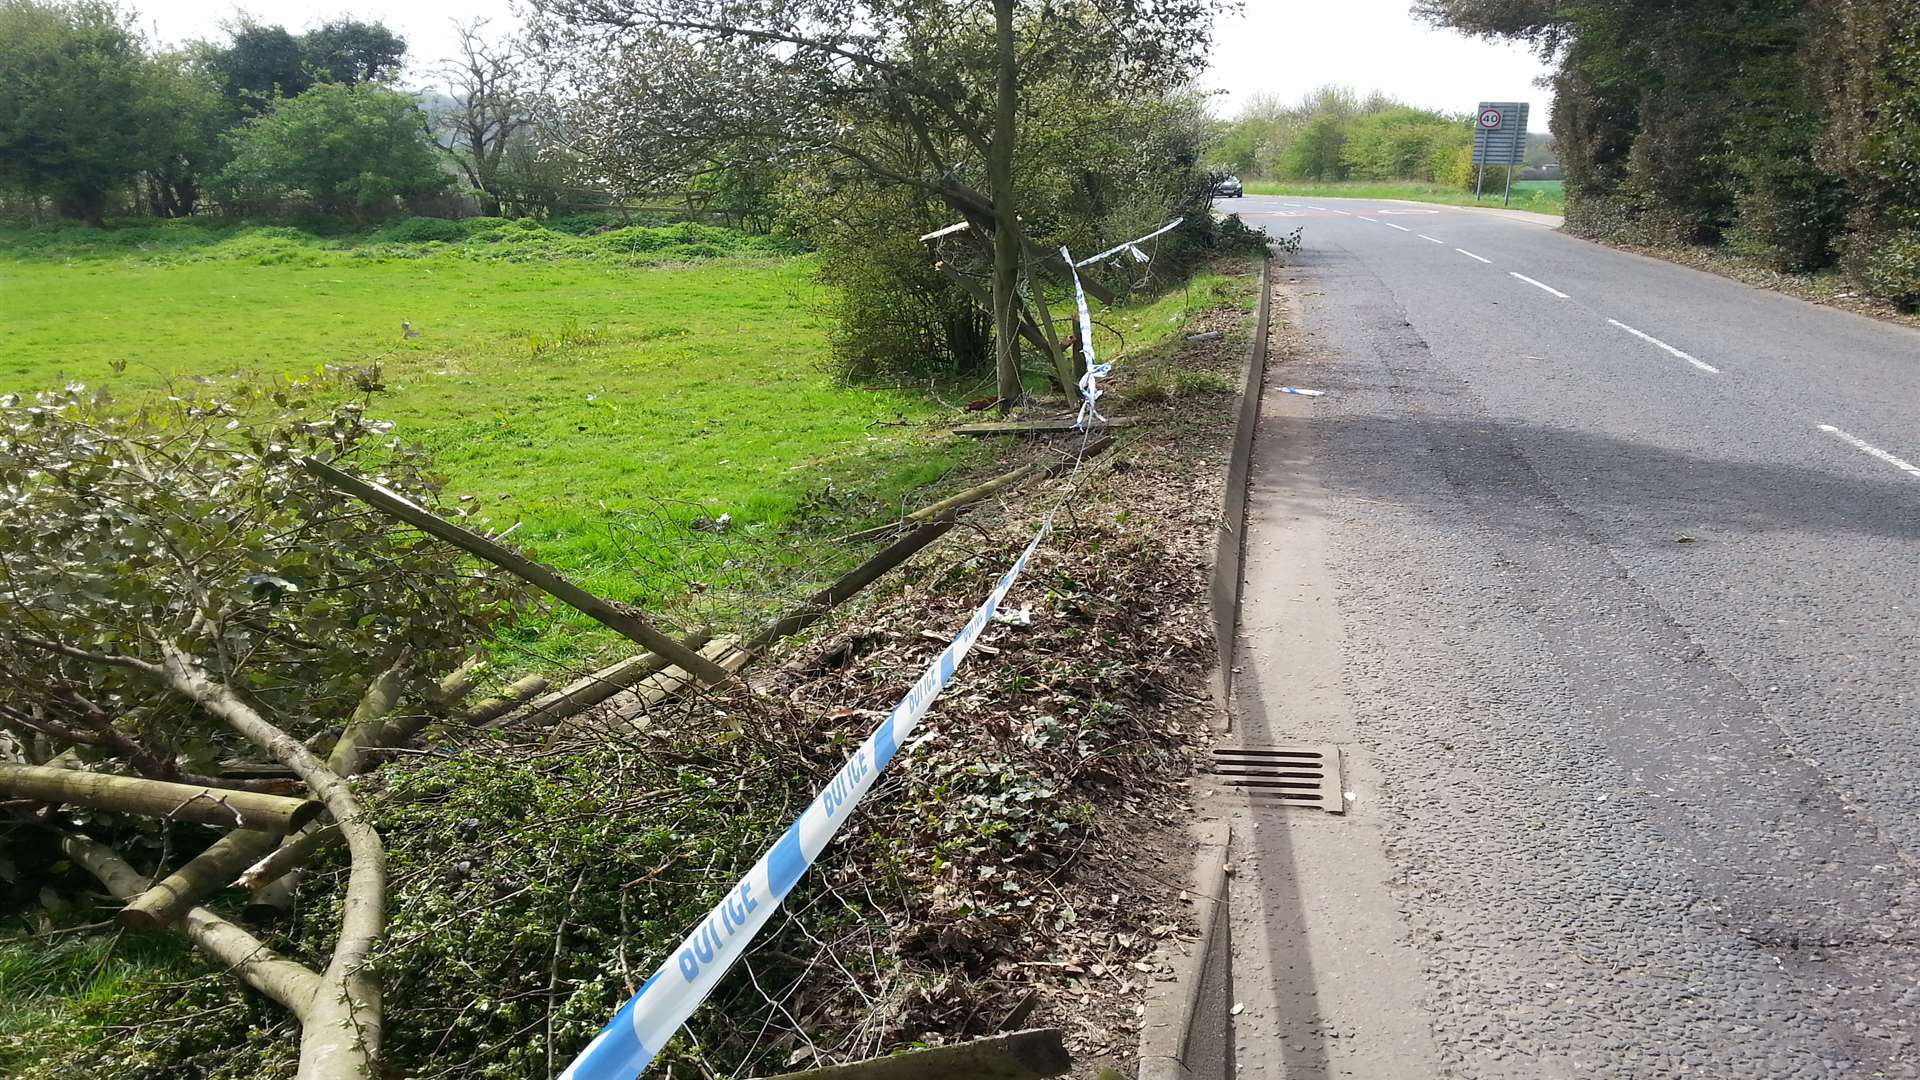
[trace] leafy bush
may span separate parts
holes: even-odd
[[[395,243],[451,242],[465,239],[476,231],[469,222],[429,217],[407,217],[383,226],[373,234],[378,239]],[[481,219],[495,222],[499,219]]]
[[[393,441],[355,402],[319,408],[317,395],[377,385],[378,372],[360,371],[322,384],[238,385],[226,399],[178,397],[128,413],[76,386],[27,401],[12,394],[0,400],[0,590],[13,616],[0,625],[0,663],[38,715],[65,731],[92,732],[109,716],[113,732],[100,729],[81,744],[112,752],[128,768],[162,778],[260,754],[147,671],[78,657],[61,649],[158,663],[168,647],[197,656],[212,677],[247,694],[257,707],[300,739],[328,732],[350,714],[373,678],[404,654],[421,679],[450,671],[508,614],[517,591],[473,570],[456,552],[336,493],[299,464],[302,454],[352,462],[425,506],[437,503],[438,484],[421,456]],[[6,709],[0,723],[31,736],[38,730]]]
[[[371,211],[389,207],[399,197],[428,194],[446,188],[450,181],[424,139],[424,118],[413,96],[370,85],[321,84],[293,98],[280,100],[271,112],[255,118],[226,138],[233,157],[216,181],[231,201],[243,204],[279,199],[301,191],[326,208],[360,218]]]

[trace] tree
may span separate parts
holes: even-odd
[[[454,104],[434,118],[433,128],[445,140],[439,142],[481,198],[483,214],[499,216],[503,201],[513,196],[506,175],[510,168],[509,149],[526,141],[534,126],[536,110],[546,96],[542,70],[530,52],[518,40],[490,41],[485,36],[486,19],[456,24],[459,54],[439,70]]]
[[[36,759],[117,777],[115,788],[138,789],[157,780],[239,789],[286,782],[197,775],[269,763],[294,774],[297,788],[325,806],[348,851],[349,867],[332,954],[316,967],[284,955],[206,906],[161,916],[240,980],[290,1010],[302,1023],[301,1080],[363,1080],[376,1074],[382,1023],[381,992],[368,963],[386,925],[385,847],[349,780],[374,748],[392,745],[431,719],[437,683],[513,612],[520,593],[429,538],[342,498],[300,465],[303,454],[354,462],[422,506],[437,505],[437,488],[418,455],[396,446],[352,403],[313,417],[303,398],[345,387],[286,385],[224,401],[171,399],[135,413],[103,406],[76,387],[29,402],[0,398],[0,591],[10,614],[0,624],[0,723]],[[112,846],[115,818],[57,826],[64,853],[124,900],[143,896],[168,867],[137,869]],[[204,880],[223,885],[276,842],[257,821],[244,823],[176,870],[162,888]],[[0,772],[0,786],[24,771],[17,766]],[[153,814],[151,802],[117,809]]]
[[[302,192],[326,208],[360,217],[399,198],[441,191],[449,181],[423,139],[425,119],[412,96],[367,85],[322,84],[295,98],[281,100],[269,114],[254,118],[226,138],[232,157],[219,180],[238,202],[276,198]]]
[[[329,22],[300,36],[298,44],[304,65],[315,83],[355,84],[387,81],[397,76],[407,51],[407,43],[382,24],[345,18]]]
[[[1346,135],[1342,122],[1333,115],[1319,115],[1307,124],[1282,157],[1280,167],[1283,174],[1291,178],[1318,180],[1339,180],[1346,176],[1346,168],[1342,158]]]
[[[239,116],[252,116],[267,111],[276,97],[294,97],[308,89],[315,82],[306,67],[306,55],[299,40],[283,27],[265,25],[246,20],[229,30],[230,43],[211,52],[206,61]]]
[[[60,214],[101,225],[110,194],[127,186],[151,161],[150,126],[158,119],[151,111],[149,62],[128,17],[111,4],[94,0],[46,4],[33,0],[0,0],[0,182],[53,199]]]
[[[979,5],[958,0],[905,4],[883,0],[775,0],[747,6],[712,0],[551,0],[538,33],[574,57],[574,80],[586,87],[581,150],[608,174],[644,183],[696,173],[753,153],[773,155],[779,163],[913,188],[939,200],[988,238],[992,247],[991,302],[1000,404],[1009,410],[1023,395],[1019,364],[1020,280],[1033,266],[1016,180],[1024,92],[1043,80],[1076,86],[1089,95],[1150,97],[1184,82],[1204,58],[1218,0],[1143,5],[1124,0],[1068,0],[1039,4],[994,0],[989,18]]]
[[[150,156],[143,181],[150,211],[158,217],[184,217],[192,214],[198,206],[206,183],[216,174],[224,159],[221,136],[230,124],[230,113],[213,76],[191,54],[177,53],[155,57],[149,67],[147,93],[152,120],[147,130]]]

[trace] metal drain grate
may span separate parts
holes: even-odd
[[[1339,748],[1329,745],[1272,745],[1268,746],[1225,746],[1213,748],[1209,772],[1232,786],[1262,799],[1317,809],[1336,814],[1345,813]]]

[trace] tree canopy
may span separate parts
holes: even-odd
[[[129,17],[109,3],[90,0],[59,4],[36,3],[32,0],[0,0],[0,183],[52,197],[64,213],[99,222],[111,191],[124,185],[154,161],[158,147],[153,125],[167,119],[151,91],[158,80]]]

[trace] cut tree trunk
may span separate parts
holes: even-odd
[[[159,930],[171,925],[202,899],[222,889],[249,866],[270,854],[280,844],[282,837],[276,833],[235,829],[169,875],[128,902],[115,918],[120,925],[139,930]]]
[[[325,811],[320,803],[282,796],[51,767],[0,763],[0,795],[4,795],[233,828],[258,830],[284,835],[295,831]]]

